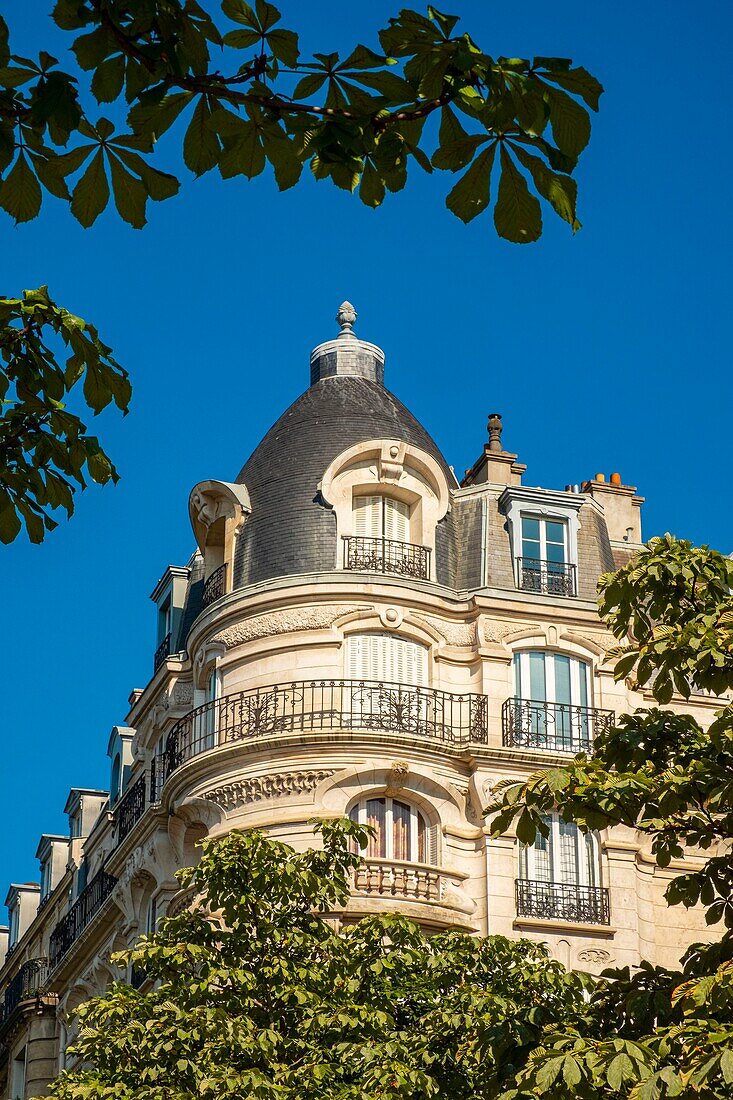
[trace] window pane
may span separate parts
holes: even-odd
[[[568,884],[575,884],[579,882],[578,855],[578,829],[574,824],[559,820],[560,851],[556,867],[557,881]]]
[[[596,846],[592,834],[586,834],[585,839],[585,853],[587,864],[587,882],[589,886],[598,886],[599,876],[596,857]]]
[[[554,660],[555,682],[555,702],[571,704],[571,659],[563,655],[555,655]]]
[[[425,820],[420,813],[417,813],[418,842],[417,847],[417,856],[418,862],[425,863],[429,862],[427,850],[427,841]]]
[[[522,536],[523,540],[530,540],[539,543],[540,535],[540,523],[539,519],[528,517],[522,517]]]
[[[563,522],[546,521],[546,540],[548,544],[548,550],[550,543],[564,545],[564,538],[565,526]]]
[[[410,808],[403,803],[394,800],[392,804],[393,820],[393,859],[402,860],[408,861],[410,857]]]
[[[546,549],[546,560],[552,564],[564,564],[565,560],[564,547],[562,544],[557,544],[548,542]]]
[[[535,651],[529,653],[530,679],[530,698],[539,701],[547,700],[545,662],[545,653]]]
[[[376,835],[368,840],[367,857],[382,858],[386,857],[386,804],[384,799],[371,799],[366,802],[366,823],[376,829]]]

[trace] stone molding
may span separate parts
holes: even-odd
[[[222,643],[228,648],[264,637],[309,630],[325,629],[330,627],[340,618],[347,613],[371,610],[370,607],[342,604],[325,604],[307,607],[285,609],[254,616],[225,629],[216,635],[213,641]]]
[[[229,811],[254,802],[308,793],[314,790],[321,782],[334,774],[334,770],[317,770],[307,771],[297,771],[250,777],[217,787],[203,793],[201,797],[213,802],[225,810]]]

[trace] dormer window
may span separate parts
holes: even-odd
[[[184,605],[189,574],[188,568],[169,566],[151,594],[151,599],[155,602],[157,609],[155,648],[153,662],[153,673],[155,674],[169,656],[176,651],[180,622]]]
[[[428,547],[411,542],[411,508],[407,502],[387,495],[363,495],[354,497],[353,518],[353,536],[344,536],[344,568],[398,574],[427,579],[430,575],[430,551]]]
[[[517,588],[522,591],[549,596],[574,597],[579,593],[577,579],[579,515],[584,499],[581,494],[518,486],[508,486],[499,499],[500,510],[506,515]],[[490,556],[490,547],[487,547],[487,561]]]
[[[13,905],[9,909],[9,924],[8,951],[12,950],[17,944],[19,937],[20,915],[20,903],[18,898]]]

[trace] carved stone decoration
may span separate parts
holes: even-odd
[[[369,611],[369,607],[361,606],[329,604],[275,611],[271,613],[254,616],[228,628],[216,635],[214,640],[223,644],[228,648],[260,638],[301,631],[327,628],[344,615],[354,611]]]
[[[611,961],[612,956],[608,951],[598,948],[587,948],[580,950],[577,954],[578,961],[599,964],[606,964]]]
[[[299,771],[251,777],[220,786],[204,793],[202,797],[215,803],[225,810],[233,810],[242,806],[258,801],[307,793],[315,789],[317,785],[334,774],[334,770]]]
[[[409,771],[409,765],[403,761],[396,761],[392,763],[387,779],[385,795],[392,796],[398,794],[400,790],[404,787]]]
[[[504,641],[506,638],[517,631],[517,624],[505,621],[501,621],[482,616],[479,622],[479,636],[484,644],[497,643]],[[528,624],[523,628],[523,632],[530,631],[540,631],[539,624]]]
[[[172,698],[172,705],[177,706],[187,706],[193,703],[194,692],[193,683],[190,681],[177,681],[173,689]]]
[[[476,622],[460,623],[451,622],[435,616],[426,615],[422,617],[413,616],[413,622],[425,624],[431,630],[441,635],[449,645],[460,647],[474,647],[477,642]]]

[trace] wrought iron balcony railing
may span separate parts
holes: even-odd
[[[151,798],[156,801],[168,776],[187,760],[215,746],[269,734],[305,731],[356,730],[396,732],[445,743],[455,747],[466,747],[471,743],[486,743],[488,731],[488,701],[485,696],[474,694],[452,694],[439,690],[396,683],[347,680],[290,683],[231,694],[197,708],[178,721],[169,734],[164,751],[153,759],[151,776]]]
[[[49,944],[49,957],[50,969],[54,970],[79,936],[92,921],[111,893],[118,880],[103,870],[100,870],[80,894],[67,913],[55,927],[51,934]]]
[[[612,711],[569,704],[511,698],[504,703],[502,709],[502,737],[504,746],[535,749],[553,752],[590,752],[597,734],[612,727],[615,715]]]
[[[171,633],[169,632],[162,640],[155,652],[153,661],[155,674],[169,655],[171,650]]]
[[[545,560],[525,557],[517,557],[517,585],[520,590],[543,594],[573,597],[577,595],[576,568],[574,564],[553,562]]]
[[[34,958],[26,961],[8,984],[0,1005],[0,1031],[4,1028],[14,1011],[23,1001],[35,997],[42,990],[48,975],[48,964],[46,958]]]
[[[420,579],[430,579],[430,548],[402,541],[379,537],[344,536],[344,569],[394,574]]]
[[[516,897],[517,915],[527,917],[563,920],[571,922],[605,925],[610,924],[610,911],[609,892],[606,888],[567,883],[552,882],[524,879],[517,879],[516,884]]]
[[[207,579],[204,585],[202,597],[202,609],[204,609],[217,599],[225,594],[226,584],[227,564],[225,563],[212,572]]]
[[[409,863],[378,859],[367,859],[355,870],[352,889],[355,895],[384,897],[389,898],[404,898],[415,901],[439,901],[441,896],[441,875],[437,869]]]
[[[116,834],[116,845],[121,844],[144,812],[146,803],[146,776],[144,772],[134,783],[130,785],[120,798],[114,809],[114,819]]]

